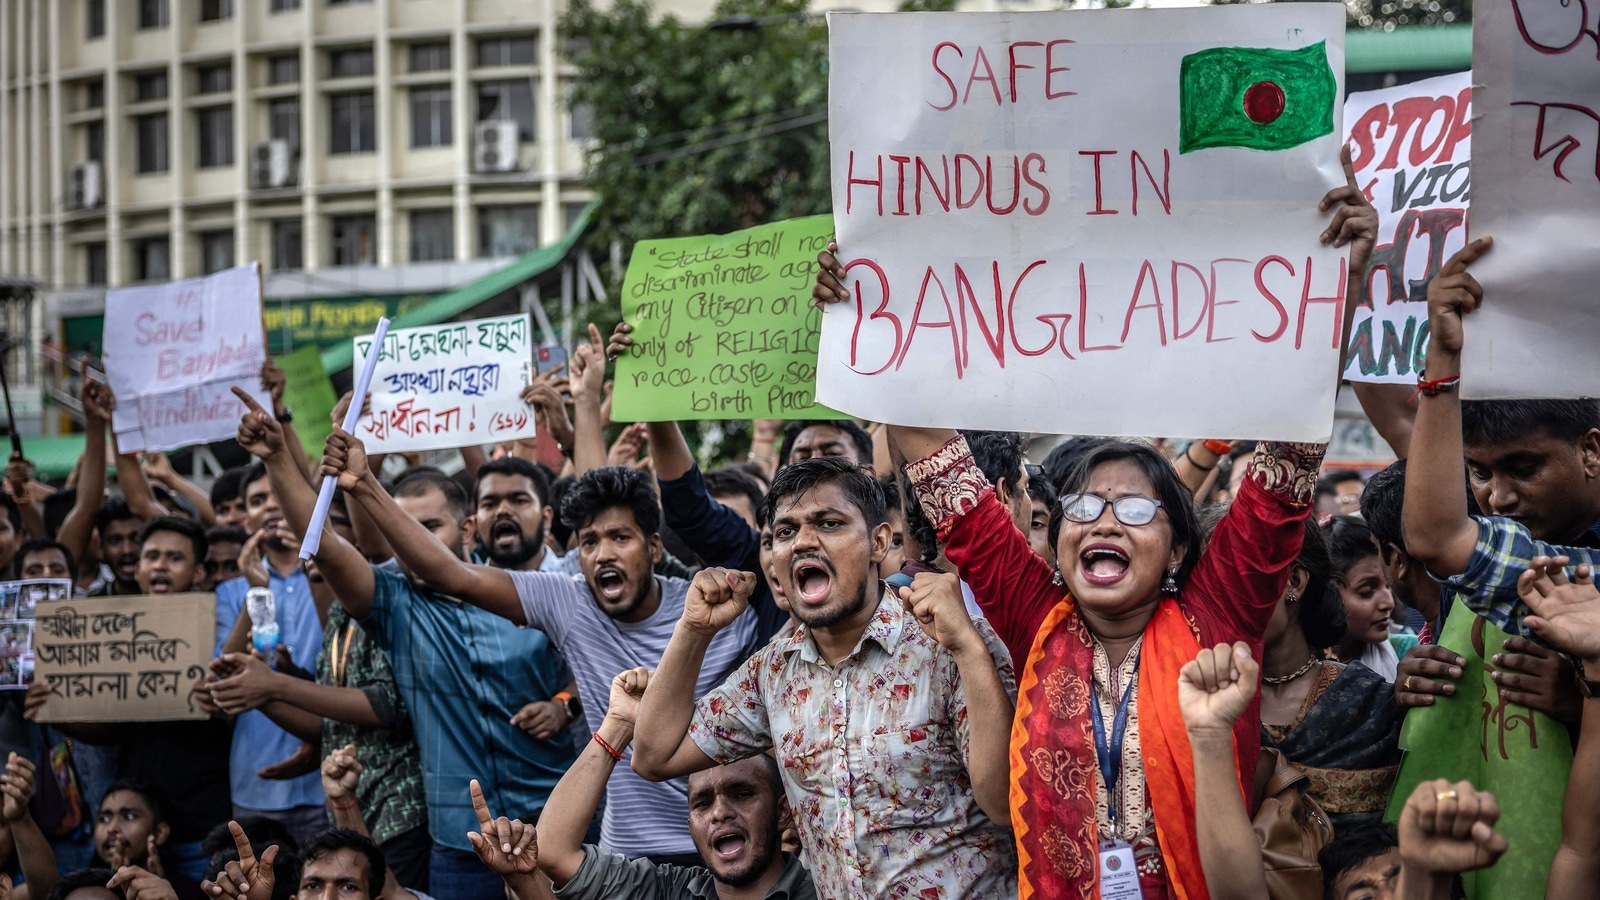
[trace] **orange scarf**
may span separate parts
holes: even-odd
[[[1098,898],[1098,840],[1095,805],[1095,780],[1100,778],[1088,716],[1093,702],[1093,641],[1070,596],[1056,606],[1041,625],[1022,672],[1012,736],[1010,802],[1018,852],[1020,898]],[[1178,672],[1201,650],[1197,632],[1175,599],[1164,598],[1144,632],[1137,703],[1146,783],[1157,836],[1172,891],[1179,900],[1209,900],[1196,837],[1195,780],[1191,749],[1177,699]]]

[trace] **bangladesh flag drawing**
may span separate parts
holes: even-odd
[[[1336,79],[1327,61],[1324,41],[1298,50],[1286,50],[1233,47],[1212,48],[1185,56],[1181,64],[1180,103],[1180,154],[1215,147],[1240,147],[1267,151],[1287,149],[1331,133],[1337,90]]]

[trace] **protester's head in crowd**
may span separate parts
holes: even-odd
[[[219,525],[205,531],[207,550],[200,590],[210,591],[220,584],[238,577],[242,574],[239,564],[240,551],[249,537],[242,527]]]
[[[1526,527],[1534,538],[1557,544],[1579,543],[1578,538],[1600,520],[1600,400],[1507,400],[1462,402],[1462,431],[1470,488],[1485,515],[1511,517]]]
[[[696,848],[717,882],[737,888],[754,884],[784,865],[780,838],[790,815],[778,765],[773,757],[763,753],[726,765],[695,772],[688,777],[689,829]]]
[[[764,501],[765,494],[770,486],[770,477],[759,463],[748,460],[728,464],[723,469],[741,472],[751,477],[759,485],[762,502],[756,504],[756,509],[759,509]]]
[[[74,871],[62,875],[56,883],[45,896],[44,900],[124,900],[124,892],[120,889],[113,889],[106,886],[116,873],[109,868],[97,867]]]
[[[1379,824],[1362,826],[1342,831],[1318,852],[1318,862],[1323,872],[1324,900],[1394,900],[1401,866],[1398,837],[1393,826]]]
[[[761,484],[744,469],[732,466],[705,473],[704,480],[707,492],[712,498],[740,515],[753,528],[757,527],[757,511],[763,503],[765,490]]]
[[[265,529],[267,534],[263,541],[269,550],[281,551],[287,548],[286,540],[291,538],[264,464],[258,461],[250,467],[241,480],[242,490],[246,511],[243,526],[250,535]]]
[[[549,527],[547,543],[559,553],[564,555],[570,549],[573,529],[564,522],[560,513],[564,499],[576,482],[575,477],[567,476],[551,481],[548,506],[555,511]]]
[[[96,521],[101,560],[110,567],[118,587],[129,594],[136,588],[140,549],[139,534],[145,522],[130,509],[125,500],[119,497],[105,499]]]
[[[771,523],[767,520],[764,500],[763,505],[758,508],[759,536],[759,562],[763,576],[773,597],[775,605],[786,614],[792,612],[787,596],[784,592],[782,578],[773,564],[773,541]]]
[[[1026,442],[1023,436],[1016,432],[963,431],[976,463],[994,488],[997,498],[1011,511],[1013,520],[1019,530],[1027,535],[1030,509],[1027,491],[1027,476],[1024,466]]]
[[[595,600],[607,616],[623,621],[641,621],[653,614],[660,601],[652,568],[661,560],[663,551],[659,533],[661,512],[652,477],[638,469],[618,466],[593,469],[577,481],[562,500],[561,518],[574,533],[580,568]]]
[[[1092,436],[1074,436],[1065,438],[1048,452],[1041,465],[1051,490],[1056,492],[1086,455],[1095,448],[1107,442],[1107,438]]]
[[[872,475],[845,457],[823,457],[800,461],[780,469],[766,498],[766,513],[773,526],[773,564],[780,576],[794,616],[810,627],[825,628],[845,623],[853,624],[876,609],[882,593],[878,585],[878,565],[888,551],[890,537],[883,492]]]
[[[886,578],[899,572],[907,559],[905,544],[907,527],[906,514],[904,508],[905,499],[901,492],[898,475],[888,474],[877,479],[885,500],[886,520],[891,530],[888,550],[879,566],[879,578]],[[916,502],[914,496],[911,502]]]
[[[95,822],[93,838],[95,859],[109,866],[128,865],[146,866],[151,839],[158,848],[166,844],[171,832],[162,797],[153,787],[129,781],[117,781],[108,788],[101,802]]]
[[[1119,617],[1142,607],[1155,605],[1168,575],[1181,587],[1200,555],[1200,537],[1191,495],[1171,465],[1154,447],[1138,442],[1106,441],[1087,452],[1061,485],[1062,499],[1051,512],[1050,536],[1060,574],[1068,591],[1089,616]]]
[[[863,428],[849,420],[832,421],[803,421],[787,423],[779,458],[784,465],[805,459],[820,457],[843,457],[859,465],[870,465],[873,461],[872,437]]]
[[[170,490],[163,485],[153,483],[149,485],[155,501],[172,515],[189,519],[193,521],[199,521],[198,511],[188,499]]]
[[[1026,532],[1033,552],[1047,561],[1053,560],[1049,535],[1050,510],[1056,499],[1053,486],[1046,475],[1042,466],[1029,464],[1028,469],[1029,526]]]
[[[218,525],[241,527],[245,525],[246,511],[243,482],[249,466],[241,466],[224,471],[213,483],[210,492],[210,499]]]
[[[1335,470],[1319,478],[1315,487],[1316,514],[1320,516],[1325,515],[1353,515],[1359,512],[1360,499],[1364,488],[1364,481],[1359,473],[1351,470]]]
[[[1395,602],[1387,584],[1378,547],[1367,524],[1360,519],[1349,516],[1334,516],[1324,528],[1336,561],[1335,575],[1339,583],[1347,620],[1347,631],[1341,656],[1347,659],[1359,654],[1362,644],[1377,644],[1389,640],[1389,623],[1395,611]]]
[[[1264,644],[1271,648],[1297,627],[1311,652],[1320,655],[1324,649],[1337,646],[1348,630],[1346,609],[1336,576],[1336,565],[1330,546],[1322,530],[1309,518],[1304,524],[1304,536],[1299,554],[1292,568],[1289,583],[1275,610],[1264,637]]]
[[[1402,528],[1402,518],[1407,462],[1402,458],[1368,479],[1361,501],[1362,518],[1369,528],[1379,549],[1379,558],[1385,582],[1397,604],[1415,607],[1425,605],[1431,608],[1438,599],[1439,587],[1423,566],[1411,558],[1406,549]]]
[[[544,548],[545,535],[554,516],[550,504],[550,483],[546,472],[536,464],[514,456],[505,456],[486,463],[479,469],[473,491],[477,540],[494,566],[510,569],[520,568],[538,556]]]
[[[301,850],[301,863],[296,900],[374,900],[382,891],[386,873],[386,862],[382,850],[369,838],[349,828],[331,828],[312,837]]]
[[[465,542],[472,526],[469,517],[471,510],[466,492],[456,481],[436,468],[427,466],[418,466],[407,470],[396,481],[391,492],[398,506],[431,533],[458,558],[465,558]]]
[[[236,819],[249,841],[254,856],[259,860],[269,847],[276,846],[280,849],[273,862],[275,883],[271,900],[289,900],[297,895],[300,866],[299,845],[286,826],[276,820],[261,816],[251,816]],[[202,841],[202,851],[208,858],[206,879],[214,882],[229,862],[240,860],[235,840],[226,822],[214,827]]]
[[[205,532],[199,524],[187,519],[161,515],[148,521],[138,536],[141,547],[136,577],[140,592],[147,594],[179,593],[195,589],[203,577],[202,563],[208,553]]]
[[[30,538],[17,548],[14,561],[14,577],[21,579],[72,579],[76,576],[75,561],[71,553],[64,545],[46,538]]]

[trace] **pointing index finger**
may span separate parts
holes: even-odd
[[[264,412],[263,408],[247,391],[236,385],[231,388],[232,393],[240,399],[249,409],[252,413],[257,412]]]
[[[474,779],[469,782],[469,788],[473,805],[479,824],[479,831],[487,836],[492,826],[493,819],[490,812],[478,781]]]
[[[1351,151],[1348,142],[1341,149],[1340,157],[1343,169],[1347,182],[1351,184],[1355,184],[1355,176]]]
[[[252,865],[256,860],[249,840],[244,831],[237,821],[230,820],[228,827],[233,837],[239,856],[239,860],[241,867]]]

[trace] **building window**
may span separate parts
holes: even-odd
[[[87,244],[83,246],[84,260],[84,284],[94,286],[104,285],[108,283],[108,263],[107,246],[104,242]]]
[[[587,203],[565,203],[563,206],[563,212],[564,228],[566,232],[570,232],[581,216],[583,212],[587,207]]]
[[[450,69],[451,63],[451,45],[447,42],[413,43],[409,50],[409,70],[413,72],[442,71]]]
[[[376,218],[371,215],[332,217],[332,266],[372,265],[376,263]]]
[[[269,139],[288,141],[292,152],[298,152],[300,146],[301,124],[301,115],[300,100],[296,98],[280,98],[269,102],[268,110]]]
[[[337,78],[370,76],[374,74],[374,55],[370,47],[329,51],[329,78]]]
[[[270,12],[275,13],[298,10],[301,6],[300,0],[271,0],[270,8]]]
[[[330,94],[330,153],[337,154],[370,153],[376,151],[375,110],[373,93],[369,91]]]
[[[154,29],[165,28],[169,23],[169,5],[168,0],[138,0],[138,28],[143,29]]]
[[[234,233],[230,230],[203,232],[199,236],[202,274],[209,275],[234,267]]]
[[[479,256],[485,258],[520,256],[538,248],[537,225],[537,207],[531,204],[519,205],[486,206],[478,208]]]
[[[301,219],[296,218],[274,220],[271,227],[272,239],[272,269],[277,270],[298,270],[303,268],[303,228]]]
[[[205,66],[197,68],[197,94],[207,94],[228,92],[232,90],[232,69],[230,64],[225,63],[219,65]]]
[[[426,147],[449,146],[452,142],[452,94],[450,86],[437,87],[415,87],[410,90],[411,124],[411,146],[417,148]]]
[[[455,258],[453,218],[450,209],[415,211],[410,214],[411,244],[411,262],[438,261],[451,261]]]
[[[355,5],[359,3],[370,3],[372,0],[327,0],[327,5],[330,6]]]
[[[199,142],[199,168],[225,167],[233,165],[234,159],[233,136],[233,110],[230,105],[199,110],[197,114],[197,127]]]
[[[168,118],[166,114],[156,114],[137,117],[135,121],[137,137],[137,151],[136,172],[142,174],[166,172],[169,167],[168,140]]]
[[[158,100],[167,98],[169,93],[168,74],[164,70],[139,74],[135,76],[135,102],[144,102]]]
[[[102,109],[104,105],[104,81],[100,78],[85,83],[84,88],[83,109]]]
[[[300,82],[300,58],[297,54],[271,57],[268,61],[268,83],[272,85],[293,84]]]
[[[84,10],[87,39],[97,39],[104,36],[106,29],[105,0],[84,0]]]
[[[497,37],[481,39],[477,42],[476,64],[481,67],[516,65],[530,65],[534,63],[534,39],[530,37]]]
[[[86,123],[84,130],[84,156],[85,160],[104,161],[105,128],[104,121]]]
[[[231,19],[233,15],[233,0],[200,0],[200,21],[214,21]]]
[[[484,82],[478,85],[478,121],[512,121],[517,122],[520,140],[527,142],[535,141],[534,105],[531,81],[526,79]]]
[[[133,241],[134,259],[134,281],[163,281],[171,279],[170,262],[170,240],[165,237],[157,237]]]
[[[594,138],[594,116],[593,107],[586,103],[573,103],[570,90],[568,94],[569,112],[569,136],[571,140],[578,141]]]

